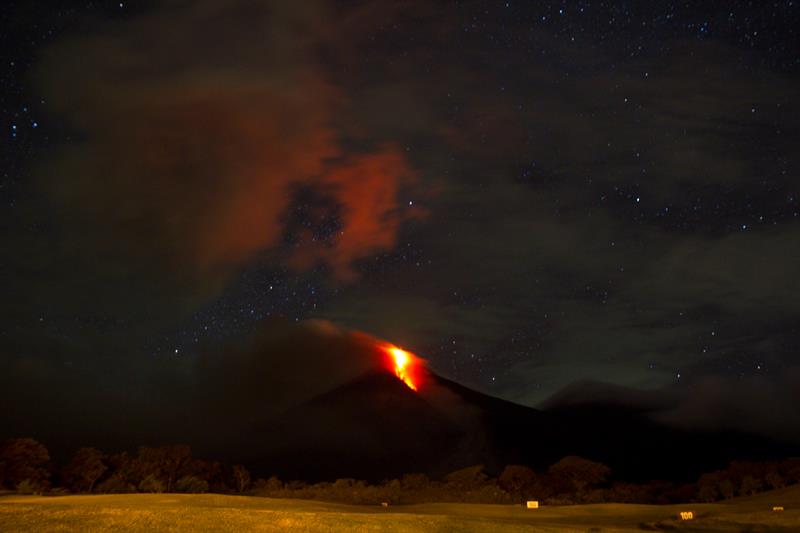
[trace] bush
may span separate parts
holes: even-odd
[[[176,492],[189,493],[203,493],[208,492],[209,487],[208,483],[204,480],[195,476],[188,475],[180,478],[176,483],[175,488]]]

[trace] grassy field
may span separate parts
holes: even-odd
[[[460,532],[474,531],[611,532],[674,530],[680,531],[763,532],[800,532],[800,487],[791,487],[748,498],[735,499],[724,503],[669,506],[606,504],[540,508],[532,511],[518,506],[463,504],[431,504],[387,507],[354,506],[310,501],[207,494],[201,495],[166,494],[100,495],[46,497],[9,495],[0,497],[0,532],[103,532],[107,531],[168,532],[310,531],[319,532],[360,531],[419,532],[423,531]],[[684,522],[678,519],[678,512],[692,510],[697,518]],[[784,512],[772,512],[773,505],[785,506]]]

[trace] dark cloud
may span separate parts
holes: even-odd
[[[718,376],[708,376],[697,380],[687,386],[640,390],[589,381],[580,382],[566,388],[543,403],[545,408],[593,404],[632,406],[647,410],[654,419],[675,427],[694,430],[736,430],[769,436],[780,441],[800,442],[800,416],[794,407],[800,399],[800,369],[792,367],[775,376],[767,376],[740,378],[726,378]]]

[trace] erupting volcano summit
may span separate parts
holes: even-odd
[[[390,368],[400,380],[404,382],[408,387],[415,391],[418,391],[419,385],[419,370],[423,364],[421,360],[413,354],[409,352],[391,344],[387,344],[382,348],[389,357]]]

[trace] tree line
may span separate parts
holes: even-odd
[[[655,481],[636,484],[613,479],[611,469],[604,464],[575,456],[564,457],[544,471],[536,471],[524,465],[508,465],[495,478],[488,475],[481,464],[451,472],[440,479],[432,479],[424,474],[412,473],[375,484],[349,478],[311,484],[301,481],[282,481],[276,477],[252,480],[247,467],[193,457],[191,450],[187,445],[141,446],[134,455],[127,452],[108,454],[94,448],[79,448],[63,466],[54,465],[46,446],[31,438],[15,438],[0,444],[0,489],[30,494],[171,492],[184,493],[245,493],[267,497],[313,499],[360,504],[397,504],[435,502],[514,503],[533,499],[549,505],[610,502],[627,503],[653,503],[712,502],[800,483],[800,458],[768,462],[734,461],[725,469],[704,474],[694,483]]]

